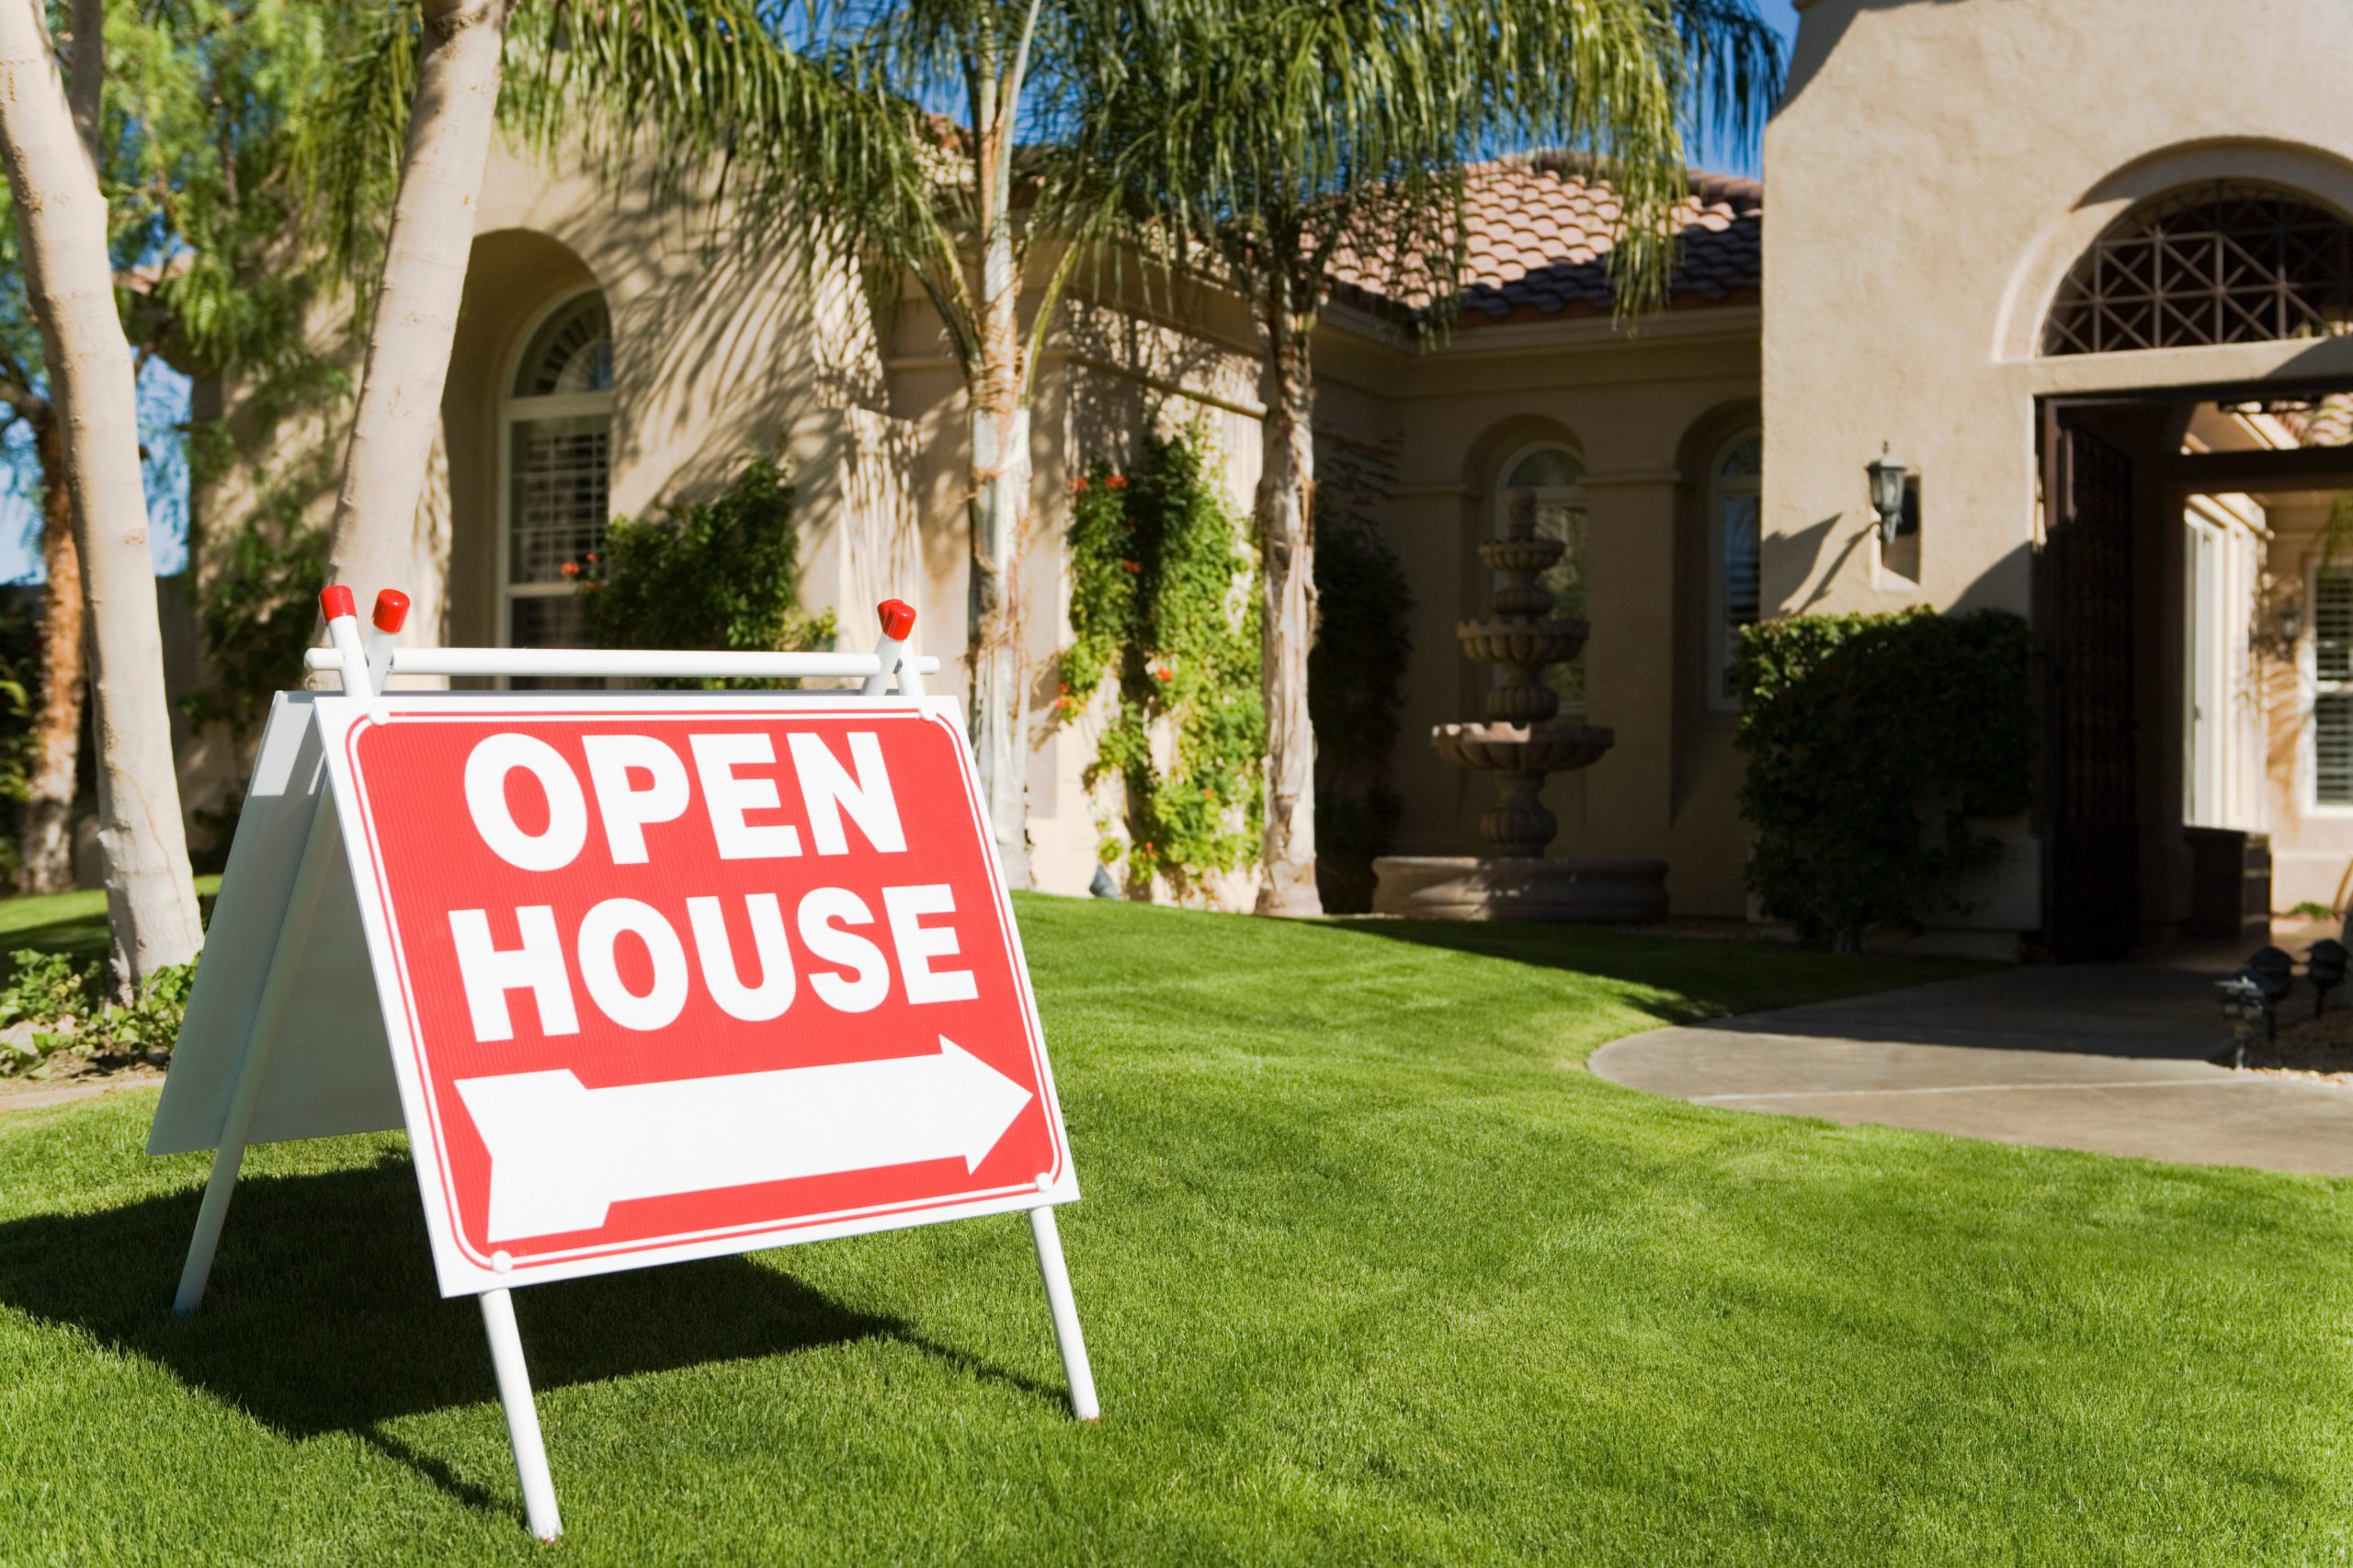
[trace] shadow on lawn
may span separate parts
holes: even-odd
[[[186,1382],[291,1438],[348,1430],[467,1505],[504,1513],[510,1507],[382,1429],[387,1420],[441,1408],[496,1402],[495,1383],[477,1307],[469,1298],[442,1300],[435,1286],[415,1178],[406,1159],[390,1154],[372,1166],[317,1176],[247,1178],[239,1185],[203,1309],[183,1322],[167,1310],[200,1199],[194,1190],[91,1213],[32,1217],[0,1225],[0,1301],[161,1365]],[[739,1256],[614,1274],[515,1293],[534,1385],[540,1390],[891,1336],[964,1371],[1056,1401],[1063,1392],[921,1336],[902,1320],[852,1311],[786,1275]]]
[[[1563,923],[1370,918],[1334,921],[1334,927],[1356,935],[1585,975],[1611,986],[1620,1003],[1673,1026],[1718,1017],[1981,972],[1995,966],[1969,960],[1834,955],[1779,942],[1665,936]]]

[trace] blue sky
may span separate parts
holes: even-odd
[[[173,428],[187,417],[188,382],[159,363],[151,367],[142,389],[142,417],[151,459],[148,474],[151,499],[153,554],[159,573],[180,571],[186,561],[186,469]],[[0,444],[0,582],[39,578],[38,516],[33,493],[37,482],[21,429]],[[1694,150],[1693,162],[1711,171],[1752,175],[1759,173],[1758,152],[1753,138],[1745,144],[1707,135]],[[1759,9],[1787,40],[1793,39],[1797,24],[1794,0],[1759,0]]]
[[[186,561],[187,511],[187,472],[178,427],[188,418],[189,382],[161,361],[153,361],[142,380],[140,410],[151,518],[151,551],[157,572],[167,574],[181,570]],[[33,581],[41,577],[39,546],[38,470],[31,460],[29,431],[17,425],[0,442],[0,581]]]
[[[1721,138],[1708,137],[1694,150],[1694,163],[1712,172],[1740,174],[1754,176],[1759,174],[1758,150],[1752,140],[1750,145],[1737,145]],[[1782,35],[1785,50],[1793,42],[1798,22],[1793,0],[1758,0],[1758,8],[1768,21]]]

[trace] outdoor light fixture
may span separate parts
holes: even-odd
[[[2307,955],[2307,974],[2316,992],[2314,1013],[2316,1017],[2325,1009],[2330,992],[2343,984],[2347,977],[2348,960],[2353,960],[2353,952],[2341,942],[2329,938],[2325,938],[2314,943]]]
[[[2252,953],[2241,973],[2251,975],[2261,991],[2266,1009],[2266,1035],[2268,1040],[2277,1040],[2277,1008],[2292,989],[2294,963],[2292,957],[2281,949],[2268,945]]]
[[[2300,641],[2303,624],[2303,609],[2300,603],[2290,601],[2282,606],[2279,614],[2279,626],[2281,641],[2291,648]]]
[[[2234,1047],[2233,1062],[2235,1067],[2245,1068],[2249,1049],[2258,1036],[2268,1032],[2273,1007],[2254,971],[2243,968],[2218,983],[2222,994],[2222,1012],[2232,1027]]]
[[[1883,443],[1881,455],[1867,466],[1872,506],[1878,517],[1881,541],[1883,549],[1893,545],[1904,513],[1908,471],[1904,465],[1893,460],[1889,444]]]

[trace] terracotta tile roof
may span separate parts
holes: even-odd
[[[1463,324],[1607,313],[1614,304],[1606,259],[1621,210],[1617,196],[1590,158],[1576,153],[1534,153],[1472,166],[1468,171],[1468,234],[1460,315]],[[1763,187],[1758,181],[1692,171],[1689,195],[1675,210],[1682,248],[1669,290],[1672,308],[1756,302],[1760,298]],[[1400,287],[1380,259],[1343,251],[1334,268],[1338,293],[1376,308],[1420,312],[1432,302],[1427,287]]]

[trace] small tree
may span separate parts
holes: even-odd
[[[447,373],[490,142],[497,124],[544,145],[568,131],[608,152],[616,181],[646,176],[658,196],[725,195],[723,175],[739,148],[756,166],[739,188],[772,236],[790,205],[790,187],[764,165],[789,148],[797,169],[831,168],[835,128],[850,100],[827,74],[777,44],[756,0],[427,0],[380,13],[376,32],[351,59],[299,156],[306,185],[325,210],[329,264],[351,276],[381,267],[372,298],[363,302],[369,344],[327,554],[329,577],[367,590],[397,584],[414,570],[414,527]],[[520,80],[506,93],[511,33]],[[375,216],[389,207],[390,222],[379,234]]]
[[[940,319],[965,387],[968,447],[968,648],[971,740],[1000,859],[1014,886],[1029,884],[1026,789],[1029,674],[1017,574],[1030,532],[1030,401],[1039,358],[1071,275],[1103,221],[1113,172],[1065,143],[1070,126],[1102,110],[1089,100],[1110,82],[1097,44],[1116,5],[1082,0],[880,0],[835,58],[841,77],[859,94],[862,155],[801,173],[825,202],[835,225],[892,297],[910,274]]]
[[[107,202],[98,184],[97,150],[105,66],[101,0],[75,0],[70,100],[39,0],[0,0],[0,148],[14,199],[26,283],[63,435],[60,458],[72,499],[90,631],[91,676],[99,742],[98,792],[115,983],[127,995],[142,990],[154,973],[192,960],[202,943],[176,786],[140,456],[135,367],[116,303]]]
[[[371,327],[328,550],[328,576],[366,595],[406,582],[414,566],[413,528],[440,404],[473,235],[473,218],[494,128],[513,0],[419,0],[422,41],[381,275],[369,318]]]

